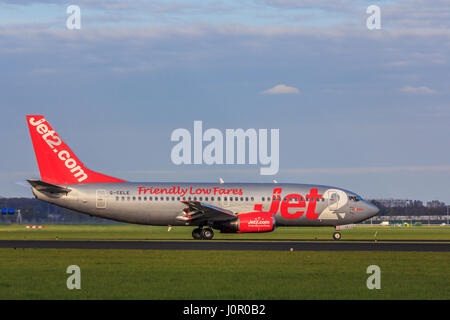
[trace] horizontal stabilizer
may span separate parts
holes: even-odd
[[[32,187],[38,191],[43,192],[55,194],[65,194],[70,193],[71,189],[48,183],[38,180],[27,180],[31,185]]]

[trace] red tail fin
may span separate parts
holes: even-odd
[[[33,145],[35,152],[42,180],[49,183],[58,184],[100,183],[115,182],[124,182],[126,181],[98,173],[87,169],[82,163],[56,133],[42,115],[28,115],[27,120]]]

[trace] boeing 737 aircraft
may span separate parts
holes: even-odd
[[[337,227],[361,222],[377,214],[379,209],[353,192],[334,187],[319,185],[269,183],[171,183],[149,182],[129,182],[89,170],[76,156],[56,133],[42,115],[28,115],[27,121],[42,180],[28,180],[32,187],[32,191],[36,198],[59,206],[98,217],[129,223],[149,225],[193,226],[192,235],[194,239],[212,240],[214,233],[213,229],[231,233],[262,232],[271,232],[278,226],[332,226]],[[333,235],[334,240],[340,240],[341,234],[336,231]]]

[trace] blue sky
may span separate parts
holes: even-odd
[[[89,168],[133,181],[217,181],[220,176],[226,181],[271,182],[274,178],[281,182],[329,184],[352,190],[368,198],[392,197],[427,200],[438,199],[450,203],[450,78],[450,3],[446,1],[267,0],[227,1],[70,1],[0,1],[0,106],[2,114],[0,172],[0,196],[32,196],[23,183],[27,177],[40,177],[25,122],[25,114],[43,114],[63,138]],[[260,176],[258,166],[176,166],[170,161],[171,133],[176,128],[193,129],[193,120],[202,120],[204,128],[280,128],[280,172],[275,176]],[[66,30],[66,8],[70,3],[81,7],[81,30]],[[381,7],[381,30],[366,29],[366,7],[375,3]],[[281,83],[299,90],[297,94],[261,94]]]

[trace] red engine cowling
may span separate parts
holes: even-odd
[[[275,217],[273,214],[265,212],[252,212],[250,213],[243,213],[237,215],[237,219],[232,221],[228,222],[221,227],[221,232],[226,233],[239,233],[262,232],[270,232],[276,229],[276,222]]]

